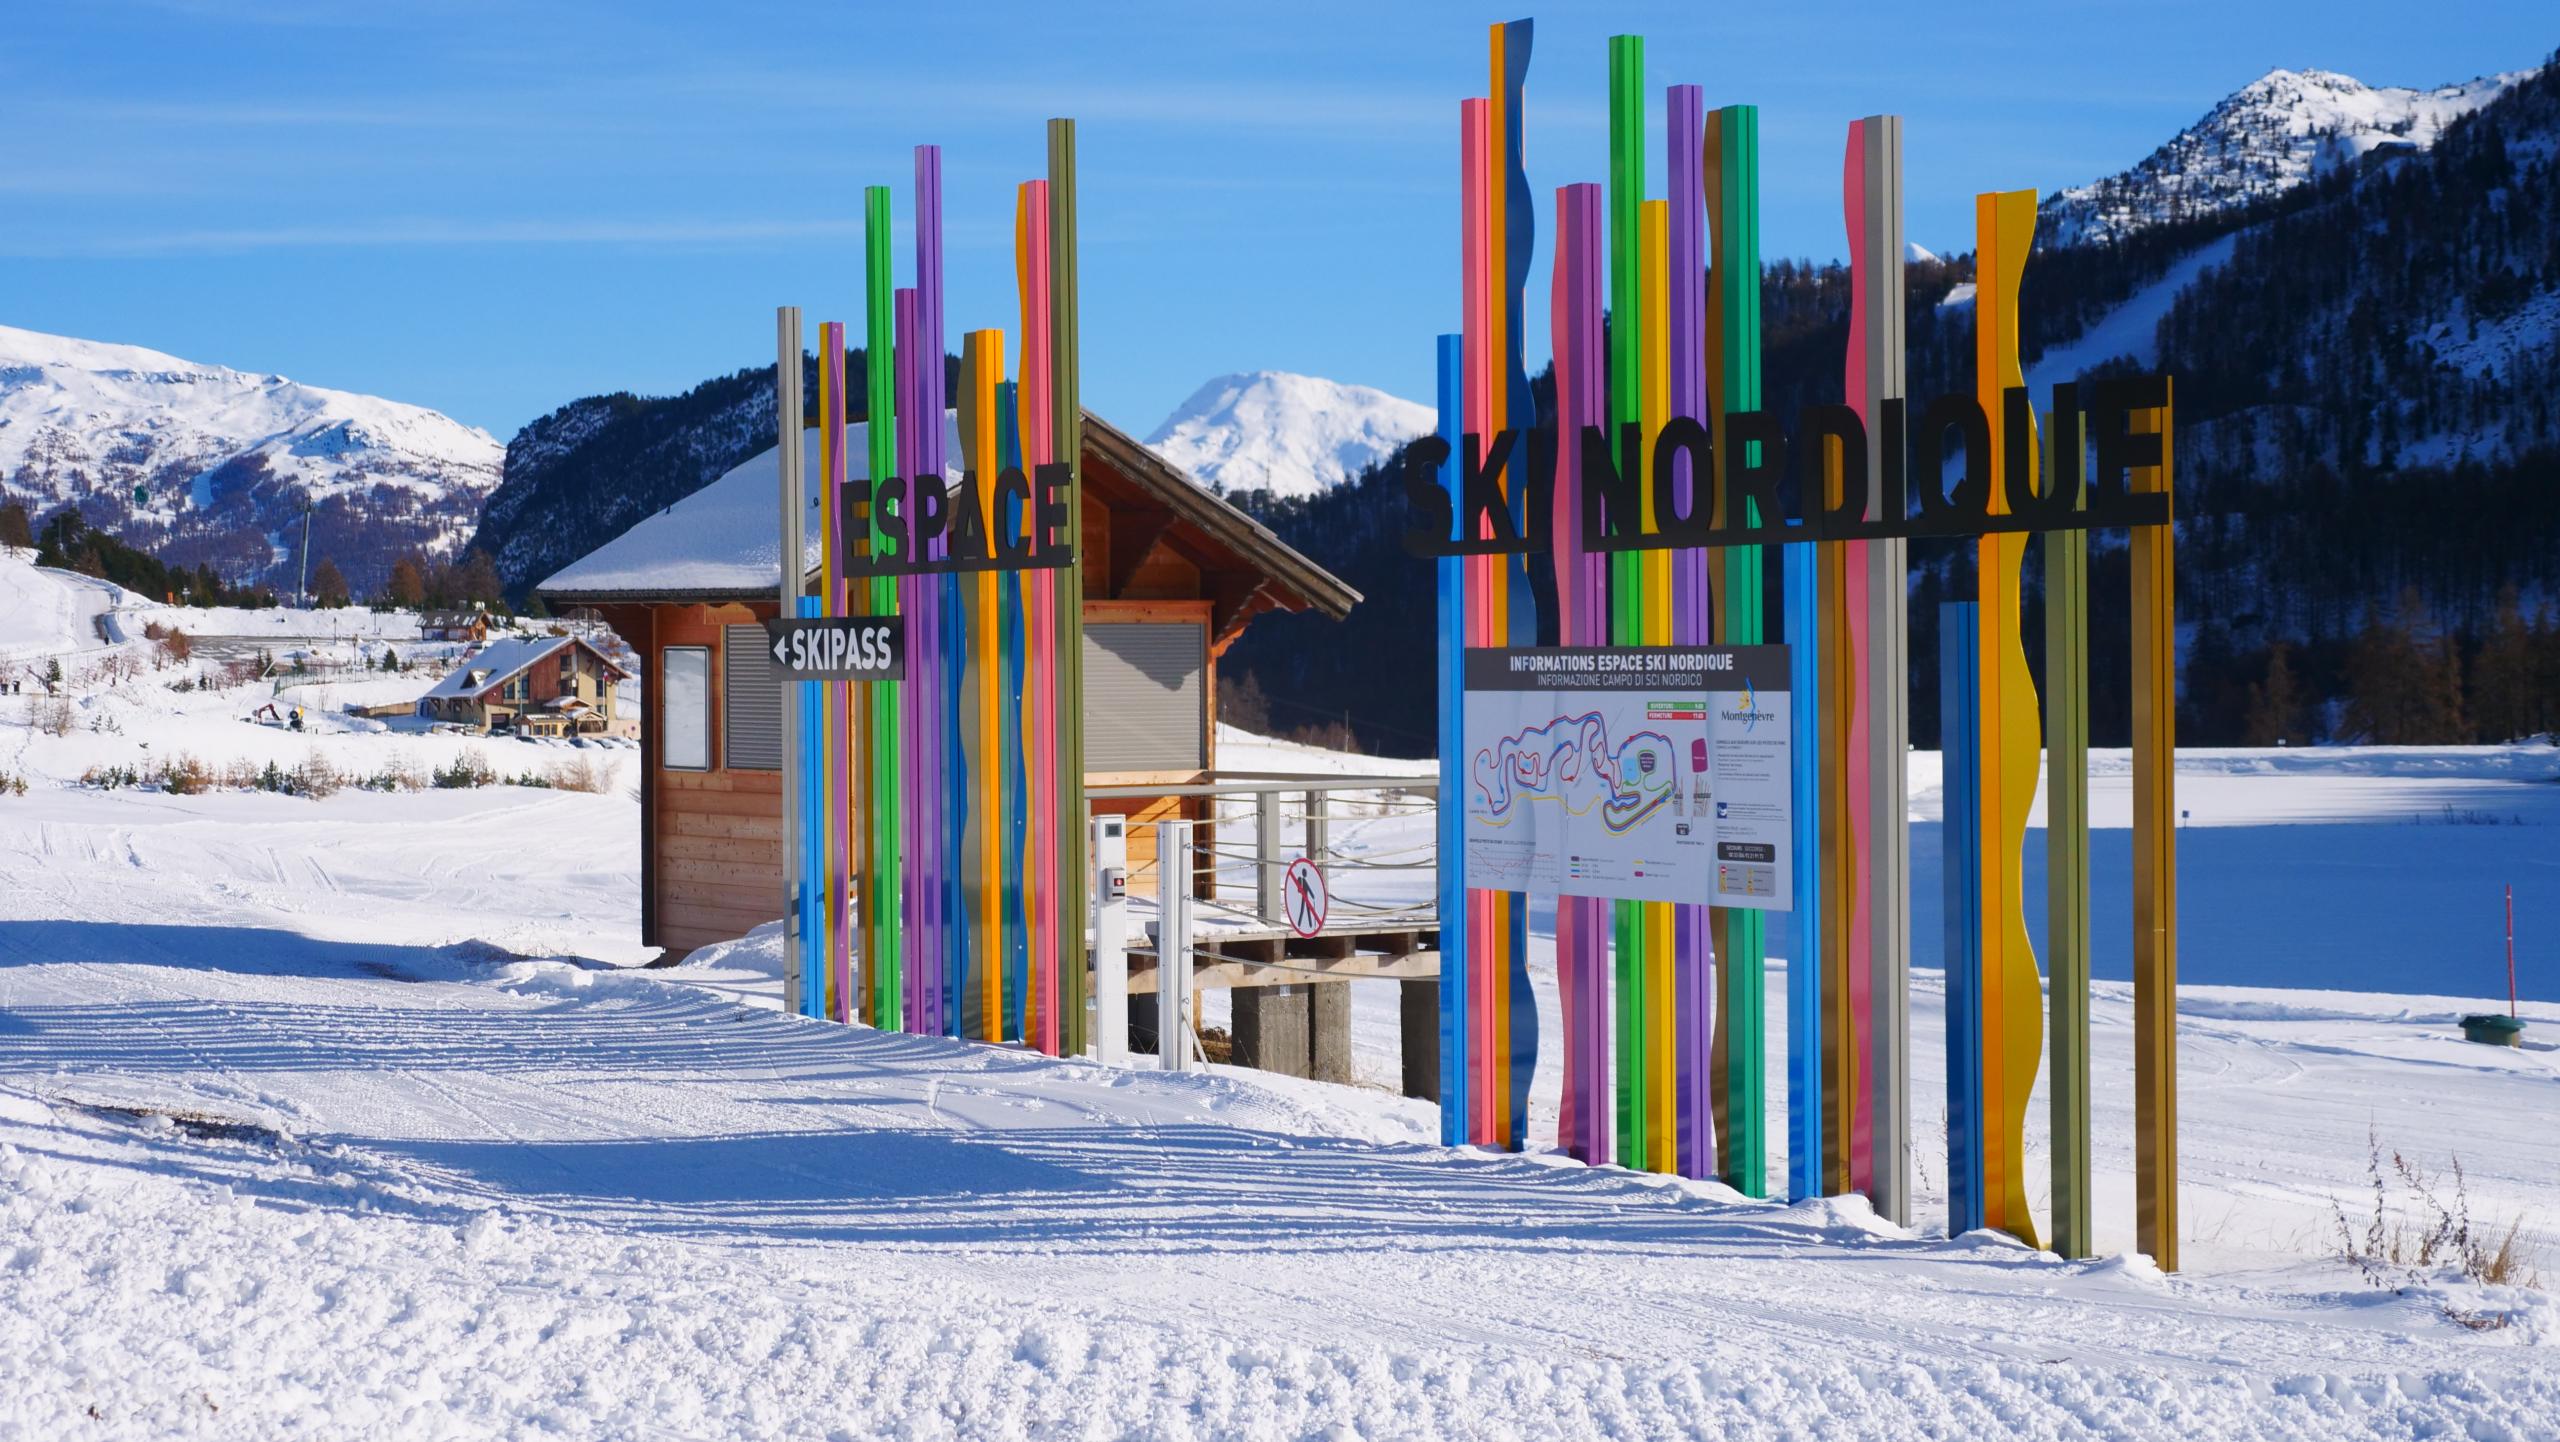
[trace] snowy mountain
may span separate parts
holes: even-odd
[[[1279,496],[1303,496],[1326,490],[1394,452],[1402,443],[1432,431],[1436,420],[1432,408],[1372,388],[1282,372],[1267,371],[1218,377],[1204,384],[1146,438],[1149,446],[1199,480],[1223,491],[1265,490]]]
[[[467,538],[482,501],[498,482],[502,447],[491,435],[425,408],[182,359],[139,347],[86,341],[0,326],[0,494],[23,502],[36,517],[76,504],[90,524],[187,566],[206,561],[232,580],[256,580],[285,559],[312,505],[313,557],[331,556],[359,590],[377,583],[401,553],[448,556]]]
[[[2125,172],[2053,195],[2042,206],[2039,241],[2053,246],[2108,241],[2149,225],[2194,220],[2273,198],[2382,149],[2426,150],[2449,124],[2495,100],[2534,71],[2516,71],[2427,90],[2371,86],[2332,71],[2276,69],[2221,101],[2206,115]]]
[[[773,371],[767,366],[710,379],[678,397],[640,397],[624,392],[580,398],[526,425],[506,445],[503,483],[488,497],[473,544],[490,554],[510,595],[523,598],[534,584],[704,486],[775,442]],[[858,397],[864,373],[860,351],[847,356],[849,384]],[[817,394],[814,360],[806,371],[804,395]]]

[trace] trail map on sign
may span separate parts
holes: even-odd
[[[1477,649],[1465,653],[1465,881],[1480,889],[1775,909],[1789,906],[1792,821],[1786,647],[1785,646]]]

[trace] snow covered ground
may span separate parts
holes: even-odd
[[[2560,1267],[2548,1202],[2560,1170],[2560,989],[2529,981],[2527,1050],[2467,1047],[2451,1025],[2496,979],[2471,932],[2390,925],[2512,871],[2533,939],[2556,914],[2553,759],[2536,751],[2203,754],[2184,759],[2187,989],[2181,1037],[2188,1271],[2165,1278],[2132,1256],[2069,1264],[1987,1235],[1933,1236],[1934,1186],[1909,1234],[1848,1201],[1781,1205],[1703,1184],[1439,1148],[1427,1104],[1235,1071],[1172,1077],[794,1020],[772,1009],[778,946],[771,928],[674,971],[639,971],[637,805],[626,779],[600,794],[514,788],[304,797],[88,790],[69,783],[92,747],[324,747],[353,758],[396,747],[534,748],[360,730],[289,739],[142,678],[82,709],[122,728],[38,737],[0,704],[0,766],[31,780],[0,807],[0,1277],[0,1437],[1727,1436],[2549,1437],[2560,1434],[2560,1311],[2544,1293],[2431,1278],[2394,1293],[2329,1257],[2330,1199],[2368,1215],[2367,1133],[2436,1171],[2460,1155],[2475,1215],[2497,1226],[2522,1213],[2546,1278]],[[2129,1242],[2126,988],[2102,985],[2095,1008],[2100,1241]],[[1933,1182],[1940,991],[1923,972],[1913,1007],[1924,1182]],[[2308,982],[2384,976],[2401,995],[2225,986],[2223,968],[2264,966]],[[1393,1009],[1359,1006],[1363,1065],[1392,1062]],[[1935,773],[1914,765],[1920,854],[1934,858]],[[2121,782],[2103,771],[2096,823],[2122,838]],[[2529,976],[2551,976],[2551,947],[2527,941]],[[1308,765],[1274,743],[1251,765]]]

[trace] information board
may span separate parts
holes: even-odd
[[[1792,800],[1787,648],[1783,644],[1732,647],[1480,648],[1465,652],[1463,709],[1465,881],[1476,889],[1779,910],[1790,908]]]

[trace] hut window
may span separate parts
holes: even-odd
[[[708,647],[668,647],[663,653],[661,764],[667,769],[708,770],[710,763],[710,664]]]
[[[781,704],[785,679],[771,659],[761,625],[726,626],[722,704],[724,766],[729,769],[779,770],[781,766]]]
[[[1206,631],[1197,623],[1096,623],[1086,626],[1084,650],[1087,770],[1092,772],[1195,771],[1206,766]]]

